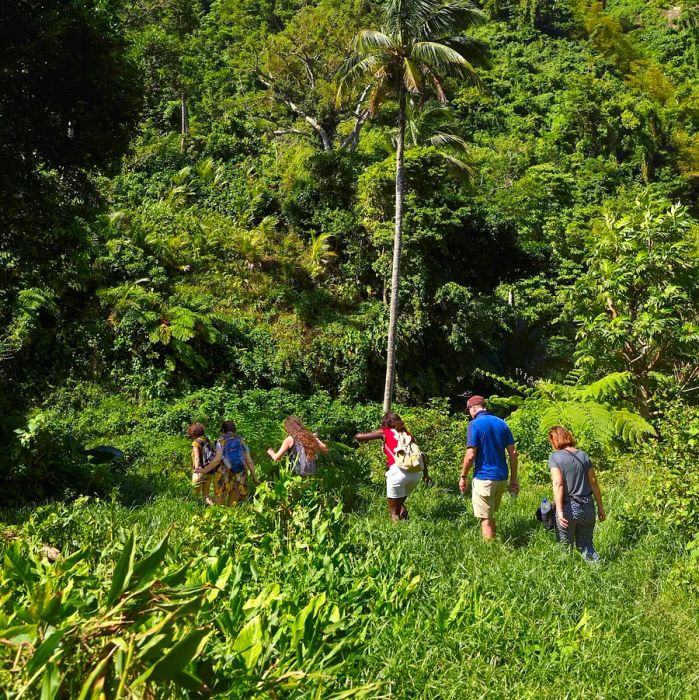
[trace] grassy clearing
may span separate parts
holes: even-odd
[[[353,517],[352,538],[366,544],[368,555],[380,559],[397,557],[409,563],[422,580],[415,600],[377,628],[367,652],[355,670],[366,678],[379,678],[393,697],[459,698],[468,697],[594,697],[617,698],[642,697],[673,698],[696,697],[699,690],[697,634],[699,605],[664,582],[681,548],[661,532],[647,532],[634,539],[623,522],[613,517],[597,530],[602,566],[591,567],[576,554],[562,551],[531,517],[546,487],[529,487],[515,503],[505,501],[499,517],[500,540],[492,546],[483,543],[476,524],[458,495],[421,492],[413,498],[411,523],[387,527],[379,497],[372,501],[363,515]],[[611,484],[606,493],[610,513],[619,512],[628,494]]]
[[[326,676],[274,691],[286,697],[324,697],[367,685],[369,697],[414,698],[514,697],[691,698],[699,695],[699,602],[672,584],[671,573],[682,552],[680,544],[661,530],[638,525],[622,515],[632,502],[624,478],[605,475],[609,520],[598,529],[597,545],[604,563],[594,568],[576,554],[562,551],[532,517],[546,486],[529,483],[515,502],[505,499],[498,522],[499,538],[493,546],[483,543],[468,504],[443,476],[433,488],[420,487],[410,500],[411,522],[392,525],[387,520],[380,484],[362,486],[355,510],[327,529],[326,515],[303,495],[291,520],[265,519],[275,511],[276,500],[263,505],[259,514],[251,504],[234,513],[217,508],[206,510],[188,498],[179,479],[171,491],[140,507],[126,508],[115,503],[81,503],[4,514],[20,537],[53,544],[68,552],[89,544],[105,585],[125,532],[136,526],[150,546],[172,527],[169,561],[180,565],[200,553],[210,558],[231,555],[240,565],[241,584],[219,608],[201,611],[195,625],[204,628],[276,584],[292,618],[321,593],[346,616],[344,648],[318,655],[297,652],[297,669]],[[269,661],[282,652],[283,642],[271,635]],[[213,656],[205,650],[198,665],[217,666]],[[259,685],[247,687],[253,696],[273,697]],[[246,695],[218,688],[219,696],[242,697]],[[169,688],[170,696],[190,696],[190,692]],[[321,635],[309,645],[324,649]],[[233,640],[214,632],[223,646]],[[230,669],[219,665],[218,672],[230,678]]]

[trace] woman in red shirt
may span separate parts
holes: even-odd
[[[395,464],[394,452],[398,442],[398,434],[404,432],[412,436],[408,431],[399,415],[394,412],[388,412],[383,417],[380,430],[369,433],[358,433],[355,437],[356,441],[363,442],[378,439],[383,439],[383,450],[387,457],[386,480],[388,510],[393,521],[408,519],[408,511],[405,505],[405,500],[414,489],[419,481],[421,476],[420,472],[409,472],[402,469]],[[425,461],[421,478],[426,482],[430,480]]]

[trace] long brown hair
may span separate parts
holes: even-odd
[[[303,445],[308,461],[313,461],[317,455],[318,449],[317,439],[302,423],[298,417],[291,415],[284,420],[284,427],[288,434],[297,442]]]

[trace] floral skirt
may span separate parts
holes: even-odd
[[[226,467],[221,467],[216,471],[214,479],[214,490],[216,503],[222,505],[233,505],[245,499],[248,495],[247,482],[247,469],[240,473],[234,473]]]

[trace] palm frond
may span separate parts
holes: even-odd
[[[442,77],[431,67],[423,64],[423,69],[428,76],[435,92],[438,101],[443,107],[448,101],[448,99],[445,92]]]
[[[475,175],[475,171],[472,165],[463,159],[448,153],[441,153],[441,156],[447,164],[448,167],[454,172],[470,182],[474,181]]]
[[[383,21],[390,33],[405,40],[416,36],[420,28],[441,5],[441,0],[388,0],[383,11]]]
[[[385,33],[378,31],[365,29],[358,32],[353,39],[351,44],[351,48],[356,54],[361,55],[373,54],[377,51],[389,51],[397,48],[393,39]]]
[[[403,62],[403,78],[405,86],[410,93],[417,94],[422,94],[424,85],[423,78],[418,67],[415,62],[408,58],[405,58]]]
[[[428,140],[430,144],[438,147],[441,146],[448,146],[457,149],[463,150],[464,152],[468,150],[468,143],[460,136],[446,132],[440,131],[433,134]]]
[[[475,85],[481,85],[481,81],[471,63],[456,50],[444,44],[433,41],[421,41],[415,43],[412,48],[412,58],[421,62],[445,75],[454,75],[470,81]]]
[[[436,36],[443,36],[457,33],[484,24],[487,20],[487,15],[470,3],[462,2],[451,2],[439,7],[428,16],[420,28],[416,38],[425,39]]]
[[[382,79],[377,84],[371,93],[369,100],[369,111],[372,116],[376,114],[380,106],[388,96],[389,92],[388,80]]]
[[[375,75],[377,71],[383,63],[377,56],[373,55],[362,57],[357,54],[351,54],[343,65],[339,71],[338,89],[336,95],[336,105],[339,106],[349,87],[368,74]]]
[[[490,66],[488,47],[486,43],[472,37],[464,36],[457,36],[440,39],[441,43],[455,50],[472,64],[482,68],[486,68]]]

